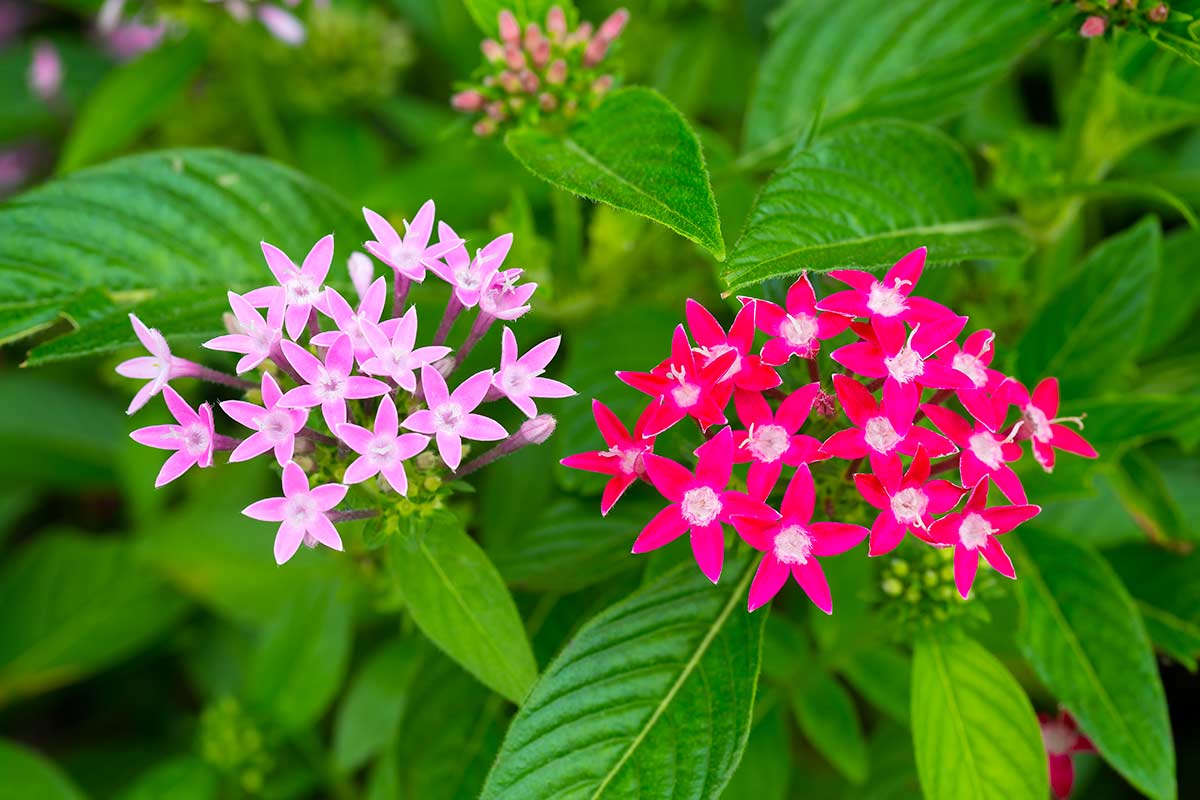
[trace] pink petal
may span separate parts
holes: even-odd
[[[345,399],[332,400],[321,403],[321,408],[322,414],[327,426],[331,431],[336,430],[337,426],[346,421],[347,417],[347,407]]]
[[[242,514],[256,520],[278,522],[284,520],[285,514],[286,498],[276,497],[258,501],[243,509]]]
[[[353,343],[348,335],[340,334],[329,349],[325,356],[325,367],[328,372],[345,378],[353,371],[354,361]]]
[[[688,415],[683,410],[660,400],[648,407],[648,415],[644,417],[643,436],[656,436],[674,425]]]
[[[382,216],[370,209],[363,207],[362,211],[369,228],[377,241],[386,252],[398,247],[401,243],[401,239],[391,224]]]
[[[890,511],[886,511],[878,516],[871,530],[868,555],[873,557],[886,554],[895,549],[903,539],[906,529],[895,520]]]
[[[996,533],[1000,534],[1008,532],[1038,515],[1041,510],[1040,506],[1034,505],[1015,505],[1013,506],[1001,506],[988,509],[982,513],[989,523],[996,528]]]
[[[438,432],[436,436],[436,441],[439,452],[445,464],[453,471],[457,469],[461,462],[462,452],[462,439],[457,435],[452,433]]]
[[[145,427],[130,432],[130,438],[142,445],[165,450],[179,450],[182,443],[179,435],[180,431],[177,425],[164,424]]]
[[[321,511],[329,511],[338,505],[344,498],[348,491],[348,487],[342,484],[325,484],[311,489],[310,495]]]
[[[395,404],[390,395],[386,394],[381,399],[376,415],[374,429],[376,434],[391,437],[396,437],[399,431],[397,410]]]
[[[236,463],[248,460],[264,453],[272,448],[272,444],[262,432],[256,432],[244,440],[230,453],[229,462]]]
[[[610,475],[619,475],[619,459],[597,451],[593,451],[570,455],[560,460],[561,464],[570,468]]]
[[[430,199],[422,205],[408,227],[406,233],[406,241],[411,239],[413,244],[419,245],[423,250],[427,247],[429,239],[432,233],[435,211],[434,201]]]
[[[810,558],[806,563],[792,565],[792,574],[808,596],[817,607],[827,614],[832,614],[832,601],[830,589],[827,580],[819,563],[815,558]]]
[[[1097,451],[1078,433],[1067,426],[1055,423],[1051,425],[1052,438],[1050,442],[1051,446],[1075,454],[1090,458],[1098,457]]]
[[[563,383],[556,380],[540,377],[535,377],[530,381],[531,396],[541,398],[547,398],[551,399],[568,397],[576,395],[575,390]]]
[[[504,326],[502,331],[501,344],[500,369],[502,371],[506,368],[516,363],[519,357],[518,346],[515,336],[512,331],[508,326]]]
[[[882,378],[887,376],[887,371],[884,364],[882,351],[876,346],[868,342],[858,342],[841,347],[831,353],[831,358],[851,371],[870,378]]]
[[[360,376],[351,376],[346,379],[345,397],[349,399],[362,399],[387,395],[390,390],[388,385],[376,379]]]
[[[877,509],[886,509],[890,507],[890,499],[879,478],[874,475],[858,473],[854,476],[856,487],[859,492],[868,503]]]
[[[954,574],[956,587],[963,598],[968,597],[977,572],[979,557],[978,553],[960,545],[955,547],[954,558]]]
[[[220,408],[225,414],[247,428],[257,430],[259,420],[267,413],[264,408],[248,402],[236,400],[221,401]]]
[[[832,457],[851,460],[866,456],[867,450],[861,429],[856,428],[834,432],[821,446],[821,450]]]
[[[192,466],[196,463],[196,457],[183,450],[179,450],[171,455],[163,465],[156,478],[155,488],[158,488],[178,478]]]
[[[448,388],[442,375],[434,368],[430,366],[424,366],[421,370],[421,378],[422,388],[428,406],[432,408],[442,405],[450,399]]]
[[[274,451],[275,457],[279,465],[283,466],[291,460],[294,454],[295,439],[294,436],[278,442],[275,446]]]
[[[761,393],[743,390],[736,390],[733,398],[738,417],[745,426],[770,424],[773,420],[773,415],[770,406]]]
[[[604,488],[601,501],[601,512],[602,516],[606,515],[623,494],[637,479],[635,475],[622,475],[618,474],[608,481]]]
[[[775,421],[787,430],[788,434],[793,434],[804,424],[811,410],[812,405],[821,390],[819,382],[814,382],[800,387],[793,391],[784,399],[775,415]]]
[[[327,287],[324,294],[327,307],[330,315],[336,323],[339,328],[343,328],[354,315],[354,311],[341,294],[331,287]]]
[[[806,524],[812,517],[815,501],[814,485],[811,473],[807,466],[798,467],[785,492],[780,510],[784,517],[791,519],[797,519]]]
[[[330,520],[322,514],[312,519],[306,531],[323,545],[337,551],[343,551],[343,545],[340,537]]]
[[[885,380],[883,388],[883,408],[892,426],[899,435],[906,435],[911,428],[919,404],[921,391],[917,384],[911,382],[902,384],[890,377]]]
[[[529,418],[534,418],[537,414],[537,409],[535,404],[529,395],[519,395],[510,391],[505,394],[515,407],[516,407]]]
[[[288,336],[292,339],[298,339],[303,333],[310,317],[312,313],[312,306],[308,304],[293,304],[288,307],[285,313],[285,329]]]
[[[1041,380],[1034,389],[1032,396],[1032,403],[1046,414],[1049,419],[1057,415],[1059,407],[1059,384],[1056,378],[1051,377]]]
[[[421,433],[428,434],[434,434],[436,431],[435,423],[436,419],[432,411],[425,409],[421,409],[409,415],[402,423],[402,427]]]
[[[316,357],[304,348],[292,342],[284,340],[280,344],[285,357],[291,366],[310,384],[316,383],[320,380],[320,376],[322,364]]]
[[[371,431],[351,423],[344,423],[336,427],[335,435],[344,442],[355,452],[361,454],[365,454],[374,436]]]
[[[632,553],[638,554],[657,549],[671,542],[688,530],[688,525],[681,515],[677,505],[669,505],[653,517],[639,535],[632,548]]]
[[[849,317],[865,317],[871,315],[863,292],[855,290],[846,290],[829,295],[815,305],[818,309],[837,313]]]
[[[924,370],[922,374],[916,381],[926,388],[945,389],[952,389],[971,388],[972,384],[969,377],[950,366],[937,360],[924,361]]]
[[[561,335],[546,340],[536,345],[527,352],[520,360],[521,365],[533,371],[540,371],[546,368],[558,352],[561,342]]]
[[[162,369],[163,363],[155,357],[143,356],[123,361],[114,370],[123,377],[138,379],[152,379],[158,376]],[[218,337],[218,339],[248,339],[248,337],[228,336],[226,337]],[[238,349],[232,352],[240,352]]]
[[[895,286],[897,281],[905,281],[908,285],[900,285],[899,290],[906,295],[910,294],[920,278],[926,259],[926,247],[920,247],[907,254],[892,266],[885,275],[884,283],[890,286]]]
[[[303,540],[305,532],[303,528],[284,523],[280,525],[274,541],[274,556],[277,564],[281,565],[285,563],[295,554]]]
[[[763,347],[761,356],[765,363],[779,366],[785,364],[796,352],[795,348],[788,344],[782,339],[776,338],[767,342]]]
[[[727,338],[724,330],[708,310],[703,305],[690,298],[686,301],[685,314],[688,328],[698,346],[709,347],[719,344],[724,344]]]
[[[782,471],[783,463],[781,459],[768,463],[754,461],[749,468],[747,482],[748,492],[750,496],[756,499],[765,501],[774,489]]]
[[[986,561],[999,573],[1011,579],[1016,579],[1015,571],[1011,560],[995,536],[988,536],[986,543],[979,551]]]
[[[282,250],[266,242],[261,242],[262,251],[268,266],[277,281],[282,284],[293,278],[298,270],[294,263]]]
[[[923,486],[923,490],[929,499],[929,512],[933,514],[940,514],[948,512],[956,506],[961,498],[963,493],[961,489],[948,481],[939,479],[928,482]]]
[[[1067,800],[1072,792],[1074,781],[1074,766],[1070,756],[1063,754],[1048,754],[1048,758],[1051,789],[1053,794],[1057,800]]]
[[[937,428],[945,434],[955,443],[960,446],[965,446],[972,433],[972,426],[958,414],[950,410],[940,406],[925,403],[921,408]]]
[[[428,436],[406,433],[398,436],[395,440],[395,449],[400,459],[408,459],[424,451],[430,441]]]
[[[647,452],[643,457],[647,476],[658,491],[669,500],[676,503],[681,501],[686,490],[692,487],[696,482],[695,476],[683,466],[669,459]]]
[[[871,273],[859,270],[833,270],[827,273],[829,277],[844,283],[859,291],[859,292],[867,293],[876,282],[876,277]]]
[[[598,400],[593,399],[592,404],[593,415],[599,430],[606,444],[611,445],[628,443],[632,438],[628,431],[615,414],[606,406]]]
[[[487,417],[476,414],[467,414],[459,428],[459,433],[465,438],[480,441],[494,441],[502,439],[508,435],[506,430],[497,422]]]
[[[786,305],[789,313],[794,314],[801,313],[812,314],[815,308],[815,294],[806,273],[802,273],[790,287],[786,297]]]
[[[184,426],[201,421],[198,415],[176,391],[169,386],[163,386],[163,396],[169,410],[179,423]]]
[[[1028,500],[1026,493],[1020,480],[1011,467],[1003,466],[991,473],[992,480],[1010,502],[1019,505],[1027,504]]]
[[[914,426],[899,444],[897,449],[907,455],[915,455],[918,448],[923,448],[931,458],[939,458],[957,453],[958,449],[951,440],[924,427]]]
[[[723,528],[718,522],[702,527],[692,527],[690,539],[694,557],[703,574],[714,584],[718,582],[722,569],[725,545]]]
[[[733,456],[733,438],[730,428],[724,428],[716,436],[697,448],[696,453],[698,459],[695,477],[702,483],[720,491],[727,486],[732,476]]]
[[[763,557],[757,569],[749,590],[748,610],[752,612],[769,602],[780,590],[786,582],[790,572],[789,568],[778,561],[772,552],[767,552]]]
[[[322,284],[325,280],[331,265],[334,249],[334,236],[330,234],[321,238],[312,248],[305,258],[300,271],[318,285]]]
[[[808,526],[814,537],[813,554],[822,557],[839,555],[855,547],[865,539],[869,532],[865,527],[848,523],[828,522],[816,522]]]
[[[408,486],[407,476],[404,467],[402,463],[397,463],[392,466],[381,470],[384,477],[393,490],[402,495],[406,495]]]
[[[310,385],[305,385],[291,389],[280,398],[278,405],[285,408],[310,408],[321,404],[321,398],[317,395],[315,387]]]

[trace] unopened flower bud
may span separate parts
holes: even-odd
[[[594,80],[591,87],[594,94],[599,95],[603,95],[612,88],[614,80],[611,75],[603,75]]]
[[[539,445],[543,443],[552,435],[556,428],[556,420],[554,416],[549,414],[541,414],[523,423],[518,432],[518,437],[522,437],[527,444]]]
[[[509,68],[513,70],[518,70],[523,69],[526,65],[525,53],[518,47],[514,45],[510,45],[505,48],[505,60]]]
[[[548,67],[545,77],[548,84],[555,85],[562,85],[566,80],[568,68],[566,62],[562,59],[557,59]]]
[[[837,414],[838,408],[837,399],[835,395],[823,391],[819,391],[816,397],[812,408],[818,415],[828,418],[834,418]]]
[[[530,57],[536,67],[541,68],[548,63],[551,53],[551,45],[549,41],[543,39],[531,52]]]
[[[1169,6],[1165,3],[1159,3],[1149,12],[1148,17],[1151,21],[1157,24],[1165,23],[1170,15]]]
[[[351,254],[347,263],[347,268],[353,285],[360,299],[365,296],[374,276],[374,266],[370,258],[364,253],[356,251]]]
[[[491,39],[485,39],[481,44],[481,49],[486,59],[492,63],[496,63],[502,60],[505,55],[505,50],[499,43]]]
[[[539,26],[536,22],[530,22],[525,29],[524,46],[526,50],[531,52],[537,48],[545,39]]]
[[[537,92],[540,86],[540,82],[538,76],[529,70],[524,70],[520,76],[521,86],[526,92],[531,94]]]
[[[54,45],[48,42],[39,42],[34,49],[27,77],[30,90],[43,101],[50,101],[58,95],[62,84],[63,76],[63,68],[61,59],[57,50]]]
[[[490,136],[496,132],[497,128],[496,121],[490,118],[486,118],[474,123],[472,130],[477,136],[484,137]]]
[[[492,119],[498,121],[503,121],[506,117],[505,105],[498,101],[490,103],[486,105],[486,114]]]
[[[544,92],[539,95],[538,102],[540,110],[548,112],[553,111],[557,106],[557,100],[555,96],[547,92]]]
[[[520,26],[516,18],[512,12],[506,9],[501,11],[498,16],[499,26],[499,31],[501,39],[506,45],[515,45],[519,42],[521,34]]]
[[[1082,25],[1079,32],[1083,38],[1094,38],[1104,35],[1107,26],[1107,22],[1105,18],[1100,16],[1092,15],[1087,18]]]
[[[246,331],[232,312],[224,312],[222,315],[223,326],[228,333],[232,335],[246,335]]]
[[[507,70],[499,76],[498,81],[501,87],[508,93],[513,94],[521,91],[521,82],[518,76],[513,72]]]
[[[475,90],[465,90],[452,95],[451,102],[452,107],[459,111],[470,112],[479,111],[483,106],[485,99],[479,91]]]
[[[610,41],[615,40],[621,33],[624,27],[629,20],[630,14],[627,9],[621,8],[611,14],[601,25],[597,35]]]
[[[462,477],[488,465],[529,445],[539,445],[545,442],[553,433],[556,427],[556,421],[552,414],[542,414],[524,422],[516,432],[500,442],[490,450],[466,464],[454,473],[455,477]]]
[[[607,52],[610,42],[607,38],[597,36],[590,42],[585,52],[583,60],[584,66],[595,66],[603,60]]]
[[[578,101],[574,98],[570,98],[564,103],[563,110],[564,115],[569,118],[574,117],[578,111]]]
[[[567,30],[566,14],[560,6],[554,6],[549,9],[547,16],[547,30],[553,40],[558,41],[566,34]]]

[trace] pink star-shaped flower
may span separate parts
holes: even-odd
[[[1001,387],[1001,393],[1021,410],[1023,417],[1023,424],[1030,436],[1035,459],[1047,473],[1053,470],[1055,460],[1055,449],[1089,458],[1098,458],[1098,453],[1080,434],[1060,423],[1071,422],[1083,428],[1082,417],[1056,417],[1060,403],[1058,382],[1056,378],[1045,378],[1035,387],[1032,397],[1023,385],[1011,379]]]
[[[352,343],[356,360],[361,364],[373,355],[372,349],[365,335],[365,325],[379,325],[387,297],[387,288],[385,279],[381,277],[372,283],[356,310],[352,308],[342,295],[332,288],[327,288],[325,292],[325,305],[338,330],[322,332],[311,337],[310,343],[320,347],[330,347],[340,334],[348,335]]]
[[[748,609],[752,612],[773,599],[791,575],[816,606],[827,614],[832,614],[832,600],[829,585],[817,558],[841,554],[858,545],[869,533],[863,526],[833,522],[810,522],[814,511],[815,495],[813,480],[808,466],[802,465],[797,469],[786,490],[781,506],[781,516],[771,521],[741,516],[733,523],[742,537],[752,547],[765,553],[759,565],[749,590]]]
[[[303,541],[313,546],[317,542],[337,551],[343,550],[342,540],[326,514],[343,500],[348,490],[343,484],[326,484],[310,489],[308,478],[301,467],[294,462],[290,462],[283,468],[282,483],[284,496],[259,500],[241,511],[245,515],[256,520],[281,523],[274,542],[274,554],[276,562],[281,565],[293,556]]]
[[[170,379],[179,376],[178,360],[173,357],[169,346],[162,335],[158,330],[145,326],[138,317],[131,313],[129,317],[136,336],[143,346],[149,351],[150,355],[126,360],[117,365],[116,372],[124,377],[149,380],[136,394],[127,409],[127,414],[132,414],[146,405],[149,400],[164,389]]]
[[[204,347],[212,350],[244,354],[236,366],[236,372],[240,374],[256,368],[273,354],[281,341],[284,312],[282,293],[277,293],[275,298],[269,304],[266,318],[243,296],[229,291],[228,299],[241,332],[216,337],[204,343]]]
[[[378,326],[369,323],[364,326],[364,334],[371,349],[372,356],[361,362],[362,370],[368,374],[387,376],[403,389],[411,393],[416,391],[415,370],[432,364],[450,353],[452,348],[441,346],[427,346],[414,349],[418,328],[417,308],[412,305],[402,318],[385,321]]]
[[[1051,788],[1054,797],[1058,800],[1067,800],[1073,790],[1074,776],[1073,755],[1077,753],[1088,753],[1095,752],[1095,747],[1089,738],[1081,733],[1075,720],[1066,710],[1061,710],[1057,716],[1038,713],[1038,719],[1044,745],[1047,754]]]
[[[1040,513],[1040,507],[1035,505],[1018,505],[987,508],[988,482],[984,477],[974,487],[962,511],[949,514],[933,523],[929,530],[929,538],[936,544],[954,547],[954,569],[956,585],[962,597],[967,598],[976,576],[980,554],[999,573],[1011,579],[1015,578],[1015,572],[1011,561],[996,537],[1010,531]]]
[[[292,460],[296,435],[304,428],[309,412],[304,409],[285,408],[278,404],[283,394],[275,380],[269,373],[263,372],[261,388],[263,407],[245,401],[233,400],[220,402],[220,407],[229,417],[255,432],[239,444],[230,455],[230,462],[242,462],[273,449],[276,460],[282,466]]]
[[[428,200],[421,207],[411,223],[405,221],[405,234],[402,238],[390,223],[376,212],[364,207],[363,214],[375,239],[364,244],[364,249],[392,268],[398,276],[418,283],[424,280],[427,268],[432,268],[435,261],[460,244],[461,240],[450,231],[450,237],[442,235],[437,245],[429,246],[435,214],[435,206],[433,200]]]
[[[288,341],[282,342],[283,351],[288,361],[307,384],[289,390],[278,403],[286,408],[311,408],[319,405],[329,430],[334,432],[338,424],[347,421],[347,399],[361,399],[388,394],[388,385],[373,378],[351,375],[354,364],[353,346],[349,337],[342,333],[327,350],[323,363],[303,347]]]
[[[361,301],[365,296],[374,278],[374,263],[369,256],[360,252],[353,252],[347,260],[347,271],[356,292]]]
[[[873,471],[879,472],[878,461],[897,453],[912,456],[923,446],[932,459],[954,454],[958,450],[951,441],[931,430],[914,424],[904,436],[899,435],[888,418],[879,407],[874,396],[861,383],[846,375],[834,374],[833,379],[836,394],[847,416],[856,427],[836,431],[820,446],[827,455],[848,460],[869,457]]]
[[[612,476],[605,486],[601,501],[601,513],[605,516],[630,485],[645,475],[644,455],[653,451],[654,437],[643,435],[649,409],[643,411],[631,435],[615,414],[598,400],[593,400],[592,407],[594,418],[608,449],[603,451],[591,451],[568,456],[559,462],[568,467]]]
[[[156,489],[172,481],[194,466],[205,468],[212,466],[214,446],[217,438],[214,432],[214,423],[211,408],[208,404],[203,404],[195,411],[170,386],[164,386],[162,392],[166,405],[178,423],[144,427],[131,432],[130,437],[138,443],[158,449],[175,451],[164,463],[155,481]]]
[[[496,441],[504,438],[507,434],[504,428],[492,419],[472,412],[481,404],[492,382],[492,371],[486,370],[472,375],[450,393],[442,375],[434,367],[426,366],[421,369],[421,383],[428,408],[416,411],[403,420],[403,428],[435,436],[439,452],[444,462],[452,471],[457,469],[461,461],[463,438],[481,441]]]
[[[487,287],[481,292],[478,305],[481,314],[495,319],[512,321],[521,317],[530,310],[529,301],[537,287],[537,283],[516,284],[524,271],[516,267],[508,270],[499,270],[493,276]]]
[[[298,268],[282,250],[266,242],[260,243],[269,268],[279,283],[280,287],[264,287],[245,294],[246,299],[257,307],[269,307],[272,301],[283,292],[285,330],[290,338],[295,339],[302,333],[314,309],[325,313],[323,283],[331,266],[334,249],[333,235],[327,235],[318,241],[305,257],[302,266]]]
[[[980,330],[969,335],[961,348],[953,340],[938,351],[937,358],[948,363],[951,367],[967,376],[971,384],[958,389],[955,394],[964,407],[973,417],[992,431],[998,430],[1003,424],[1008,405],[997,396],[997,390],[1007,378],[998,371],[990,368],[994,353],[995,334],[989,330]]]
[[[703,428],[726,423],[723,407],[716,396],[715,388],[734,360],[736,353],[729,352],[699,367],[683,326],[679,325],[675,330],[672,341],[672,354],[669,360],[648,373],[622,371],[615,373],[622,382],[656,399],[645,433],[654,436],[669,428],[685,417],[692,416]]]
[[[792,357],[813,358],[819,350],[820,341],[837,335],[844,331],[850,322],[850,317],[834,313],[818,313],[815,295],[806,273],[802,273],[789,289],[786,299],[786,309],[765,300],[749,298],[738,298],[745,304],[756,306],[755,321],[758,328],[772,337],[764,345],[761,352],[763,362],[772,365],[783,365]]]
[[[395,404],[389,395],[385,395],[381,401],[375,417],[374,432],[354,424],[344,423],[338,426],[336,434],[360,456],[346,470],[342,480],[349,484],[359,483],[381,473],[394,490],[404,496],[407,492],[408,484],[403,462],[423,451],[429,443],[429,436],[413,433],[399,434],[398,416]]]
[[[537,411],[533,398],[559,398],[572,396],[577,393],[564,383],[551,379],[540,377],[557,352],[562,336],[556,336],[533,347],[523,356],[518,356],[517,342],[511,330],[505,325],[502,336],[502,351],[499,369],[493,377],[493,386],[530,418],[536,417]]]
[[[722,570],[725,544],[723,523],[731,524],[736,516],[774,517],[776,513],[764,504],[743,493],[726,489],[732,474],[734,442],[731,430],[726,428],[696,450],[698,461],[695,473],[674,461],[649,453],[643,455],[647,474],[653,484],[670,503],[649,522],[635,541],[632,552],[638,554],[662,547],[689,531],[693,554],[703,574],[714,583],[718,581]]]
[[[773,368],[765,364],[758,355],[751,353],[755,334],[755,308],[754,304],[744,305],[738,312],[727,334],[708,310],[704,306],[692,299],[687,299],[685,312],[688,327],[696,343],[695,351],[701,356],[701,366],[705,367],[728,353],[735,354],[732,362],[720,379],[720,383],[728,383],[727,392],[735,387],[752,391],[763,391],[780,385],[782,379]]]
[[[956,337],[966,324],[967,318],[955,314],[943,305],[911,294],[922,273],[926,258],[926,248],[922,247],[907,254],[889,270],[881,281],[868,272],[852,270],[835,270],[828,273],[830,277],[850,285],[851,289],[830,295],[816,304],[816,308],[852,317],[868,318],[877,328],[887,330],[891,338],[903,335],[903,323],[921,326],[915,337],[915,347],[924,353],[935,349],[945,342]]]
[[[1027,502],[1027,496],[1019,478],[1008,463],[1018,460],[1022,454],[1022,448],[1010,439],[1017,433],[1015,429],[1007,439],[993,433],[982,423],[971,424],[958,414],[944,407],[927,404],[921,407],[933,424],[955,443],[962,450],[959,458],[960,474],[964,486],[975,486],[982,477],[990,478],[1011,502],[1023,504]]]
[[[446,252],[442,262],[432,262],[429,268],[452,287],[455,298],[464,308],[474,308],[479,302],[483,290],[491,286],[493,275],[499,271],[511,247],[513,237],[510,232],[492,240],[471,259],[465,246],[460,244]],[[444,239],[458,238],[446,223],[439,223],[439,236]]]
[[[761,393],[738,390],[733,397],[739,419],[748,427],[746,431],[734,431],[735,463],[750,463],[747,482],[749,496],[765,501],[775,486],[784,465],[797,466],[828,458],[820,450],[820,442],[811,436],[798,434],[798,430],[806,421],[814,401],[820,391],[820,383],[813,383],[794,390],[774,413]]]
[[[876,556],[888,553],[900,544],[906,531],[911,531],[921,539],[928,540],[928,530],[933,521],[934,515],[946,513],[957,504],[964,491],[948,481],[939,479],[930,480],[930,461],[923,448],[919,448],[907,472],[901,475],[901,459],[895,455],[880,460],[878,474],[855,474],[855,482],[858,490],[870,505],[881,510],[871,529],[869,556]]]

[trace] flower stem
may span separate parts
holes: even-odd
[[[345,522],[354,521],[372,518],[379,516],[379,511],[376,509],[352,509],[354,510],[328,512],[326,515],[330,522]]]
[[[951,470],[957,467],[959,463],[961,454],[955,454],[933,465],[930,471],[930,476]]]
[[[937,391],[930,401],[929,405],[942,405],[954,394],[954,390],[948,389],[942,389]],[[927,414],[919,408],[914,418],[914,424],[925,418]]]
[[[438,327],[433,340],[433,345],[438,346],[443,345],[447,338],[454,323],[463,310],[463,306],[455,294],[452,293],[448,301],[444,315]]]
[[[820,383],[821,378],[819,365],[815,354],[811,357],[807,359],[806,358],[809,375],[812,382]]]
[[[317,443],[328,445],[335,445],[339,444],[339,440],[335,438],[319,432],[305,426],[299,431],[297,435],[311,440]]]
[[[411,279],[397,271],[394,273],[392,314],[394,318],[402,316],[405,302],[409,293],[411,285]]]
[[[200,364],[178,358],[173,366],[179,372],[175,373],[180,377],[194,377],[214,383],[244,390],[256,388],[256,384],[250,381],[212,369]]]

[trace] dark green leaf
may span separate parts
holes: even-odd
[[[853,699],[844,687],[824,671],[817,670],[808,673],[795,689],[792,698],[792,705],[801,730],[810,743],[844,776],[853,783],[860,784],[866,779],[868,769],[866,747]]]
[[[1011,800],[1018,797],[1033,800],[1049,796],[1048,768],[1037,719],[1025,691],[999,661],[979,644],[949,628],[919,639],[914,649],[911,719],[917,768],[925,800]]]
[[[483,798],[607,797],[618,798],[711,798],[719,796],[737,766],[748,734],[759,667],[763,615],[748,615],[743,604],[752,571],[744,559],[726,563],[723,583],[715,588],[692,565],[673,571],[588,621],[541,677],[513,722],[483,791]]]
[[[1155,287],[1145,336],[1140,352],[1145,356],[1161,350],[1176,335],[1182,332],[1200,305],[1200,282],[1197,278],[1195,266],[1195,254],[1200,247],[1200,231],[1182,231],[1166,237],[1163,242],[1162,255],[1162,266]]]
[[[219,776],[205,763],[195,756],[182,756],[162,763],[145,772],[120,796],[120,800],[216,800],[219,796]]]
[[[334,727],[333,756],[335,767],[344,772],[351,772],[379,753],[392,741],[411,698],[410,689],[423,655],[421,646],[413,639],[396,639],[377,649],[364,663],[352,679],[345,697],[338,711]]]
[[[877,644],[851,653],[839,662],[838,669],[850,684],[873,705],[899,722],[908,725],[910,716],[911,664],[907,657],[894,648]]]
[[[1140,394],[1127,393],[1109,398],[1072,400],[1064,393],[1064,413],[1086,412],[1084,435],[1104,455],[1113,445],[1132,444],[1160,436],[1178,433],[1194,424],[1200,411],[1200,396]]]
[[[389,553],[390,570],[415,622],[430,640],[488,686],[519,705],[537,677],[537,667],[517,609],[499,573],[478,544],[464,531],[462,523],[449,513],[440,513],[394,538]]]
[[[514,130],[506,136],[506,145],[531,172],[552,184],[592,200],[643,216],[662,224],[708,249],[720,260],[726,256],[717,211],[699,141],[683,116],[662,96],[650,89],[628,88],[612,92],[590,116],[563,136],[532,130]]]
[[[928,246],[928,264],[947,264],[969,259],[1022,257],[1030,246],[1017,221],[1007,218],[980,219],[971,167],[962,150],[948,137],[933,129],[908,123],[888,121],[853,126],[805,148],[798,148],[770,178],[756,200],[746,226],[731,255],[723,279],[732,290],[774,277],[794,275],[804,270],[817,272],[837,268],[884,269],[918,246]]]
[[[723,796],[730,798],[752,798],[756,800],[786,800],[792,769],[792,757],[785,718],[781,708],[775,707],[755,723],[750,733],[742,760],[725,790]]]
[[[85,796],[64,773],[46,758],[20,745],[8,741],[0,740],[0,784],[0,800],[84,800]]]
[[[1030,529],[1022,534],[1021,547],[1016,550],[1019,595],[1024,613],[1017,641],[1041,680],[1076,718],[1082,730],[1090,737],[1106,760],[1136,787],[1157,800],[1171,800],[1176,796],[1174,751],[1165,698],[1148,635],[1132,599],[1107,563],[1098,554],[1068,539]]]
[[[1142,544],[1131,544],[1106,552],[1109,561],[1133,596],[1151,638],[1160,649],[1195,673],[1200,657],[1200,553],[1178,554]]]
[[[1162,472],[1152,458],[1143,449],[1130,449],[1113,468],[1112,483],[1125,509],[1136,524],[1153,540],[1162,542],[1173,539],[1194,539],[1197,535],[1185,521],[1181,510],[1171,495]]]

